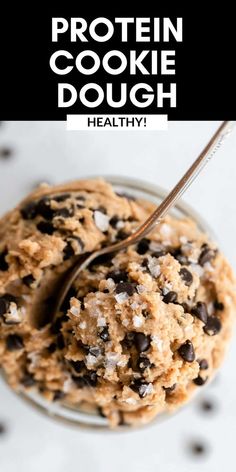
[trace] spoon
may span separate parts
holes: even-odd
[[[158,207],[139,228],[125,239],[121,241],[93,252],[92,254],[85,255],[81,263],[81,256],[78,258],[60,289],[53,311],[53,319],[55,317],[63,303],[64,300],[74,281],[83,270],[88,267],[91,262],[98,257],[122,250],[138,242],[155,228],[159,224],[161,220],[180,198],[187,189],[192,183],[206,164],[213,156],[220,147],[225,137],[229,135],[232,128],[235,122],[229,121],[224,121],[219,127],[203,150],[184,175]]]

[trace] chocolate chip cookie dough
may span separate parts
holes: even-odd
[[[194,391],[209,381],[221,363],[231,332],[236,309],[235,281],[230,267],[222,254],[192,220],[167,217],[148,238],[122,252],[95,260],[77,279],[67,296],[56,319],[52,319],[52,311],[55,295],[66,272],[78,256],[125,238],[153,211],[153,204],[115,193],[110,184],[100,180],[85,180],[54,187],[43,187],[38,189],[16,208],[2,218],[0,228],[0,363],[9,385],[18,391],[34,389],[50,401],[57,401],[80,408],[89,407],[106,417],[112,427],[122,423],[131,425],[147,423],[160,413],[176,409],[188,400]]]

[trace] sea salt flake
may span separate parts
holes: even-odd
[[[144,285],[140,284],[139,283],[136,287],[137,292],[140,294],[145,293],[146,291],[146,287]]]
[[[115,283],[113,279],[112,278],[108,278],[106,282],[106,286],[109,291],[112,291],[115,287]]]
[[[182,244],[186,244],[188,241],[187,237],[185,236],[181,236],[180,235],[179,240],[181,243]]]
[[[212,302],[208,303],[207,308],[207,310],[209,315],[213,315],[215,310],[214,307],[214,305]]]
[[[90,367],[94,366],[97,362],[98,358],[97,360],[97,357],[91,354],[88,354],[85,358],[86,362],[86,364],[89,368]]]
[[[171,235],[172,233],[172,229],[168,224],[164,223],[160,226],[160,232],[162,236],[167,237]]]
[[[142,397],[150,394],[153,392],[153,386],[150,382],[148,385],[144,385],[146,384],[140,386],[139,390],[140,394]]]
[[[121,304],[128,300],[129,297],[127,293],[126,292],[122,292],[120,293],[115,295],[115,300],[116,298],[117,303]]]
[[[72,306],[70,309],[70,313],[74,316],[78,317],[80,314],[80,307],[78,306]]]
[[[149,249],[154,252],[162,251],[163,249],[163,245],[155,241],[151,241],[149,245]]]
[[[123,321],[122,319],[122,324],[123,326],[128,327],[129,323],[130,322],[126,319],[124,319]]]
[[[73,382],[71,378],[69,377],[66,379],[65,380],[63,384],[63,392],[65,393],[69,393],[73,386]]]
[[[141,327],[143,323],[143,317],[141,316],[135,315],[133,318],[133,325],[137,328]]]
[[[106,369],[110,370],[114,370],[116,366],[120,360],[120,354],[119,354],[115,352],[108,352],[105,357],[106,358],[105,363],[105,365]]]
[[[124,228],[125,224],[126,223],[122,220],[119,220],[116,225],[116,229],[120,229]]]
[[[214,270],[214,269],[211,263],[210,262],[206,262],[204,265],[204,269],[209,272],[213,272]]]
[[[202,267],[198,264],[191,264],[191,267],[194,273],[200,277],[202,277],[203,273],[204,275],[204,271],[203,267]]]
[[[107,323],[106,324],[106,319],[103,317],[99,317],[97,321],[97,326],[100,327],[105,327]]]
[[[162,290],[163,295],[167,295],[165,294],[169,293],[169,289],[167,287],[163,287]]]
[[[165,240],[164,239],[163,244],[165,247],[171,246],[171,241],[169,240]]]
[[[10,323],[15,324],[20,323],[22,320],[22,315],[24,314],[24,310],[25,310],[23,307],[18,309],[16,304],[13,302],[10,303],[9,311],[4,316],[6,324],[7,323],[12,324]]]
[[[95,223],[98,229],[103,232],[107,231],[109,227],[109,217],[103,213],[98,210],[95,210],[94,213],[94,217]]]
[[[138,304],[135,300],[134,302],[132,302],[130,306],[132,310],[138,309],[140,305],[139,306],[139,302]]]
[[[82,321],[79,325],[79,328],[83,330],[85,330],[87,326],[87,325],[86,321]]]
[[[152,340],[152,344],[154,344],[161,353],[163,349],[163,340],[160,339],[157,335],[153,335],[151,338]]]
[[[164,289],[168,291],[166,292],[167,294],[169,290],[170,292],[173,288],[173,286],[172,282],[166,282],[164,288]]]
[[[159,276],[161,272],[160,266],[158,262],[158,259],[154,257],[150,257],[149,255],[148,262],[148,268],[152,276],[155,278]]]
[[[118,361],[117,366],[121,367],[125,367],[127,363],[127,359],[124,357],[123,357]]]
[[[125,402],[126,403],[132,405],[136,405],[137,401],[137,400],[131,397],[128,398],[124,400]]]

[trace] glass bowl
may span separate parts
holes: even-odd
[[[16,394],[30,405],[51,418],[67,424],[76,426],[81,428],[99,431],[112,431],[108,425],[108,421],[93,411],[87,411],[80,408],[71,406],[56,402],[50,402],[38,393],[31,390]],[[158,205],[165,197],[167,193],[164,189],[157,185],[151,184],[138,179],[114,176],[104,176],[105,179],[112,184],[115,191],[150,201]],[[190,217],[197,222],[199,229],[208,234],[213,239],[215,239],[213,232],[205,221],[199,216],[197,212],[184,202],[180,201],[169,213],[177,218]],[[115,430],[129,431],[165,420],[175,413],[160,413],[152,422],[145,425],[132,426],[126,425],[119,426]]]

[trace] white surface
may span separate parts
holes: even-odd
[[[210,414],[199,414],[199,398],[179,414],[164,423],[137,432],[121,434],[103,434],[87,433],[55,423],[33,411],[12,394],[5,385],[0,384],[0,418],[8,427],[8,434],[0,436],[0,468],[2,472],[65,472],[80,471],[113,472],[123,471],[150,472],[196,472],[201,466],[201,472],[217,472],[222,469],[231,470],[235,459],[236,407],[235,398],[236,376],[235,361],[236,349],[235,338],[218,379],[203,392],[204,397],[216,399],[218,404],[217,412]],[[168,131],[148,132],[86,132],[66,131],[64,123],[51,122],[7,122],[0,127],[0,146],[11,146],[14,151],[14,157],[0,161],[0,214],[10,208],[39,181],[47,181],[54,183],[87,175],[123,175],[141,178],[168,188],[172,186],[199,152],[219,123],[215,122],[171,122]],[[236,252],[235,248],[236,230],[236,154],[236,129],[207,167],[201,177],[185,195],[185,200],[198,210],[217,234],[221,245],[236,270]],[[205,438],[210,447],[208,456],[192,457],[186,449],[188,440]]]

